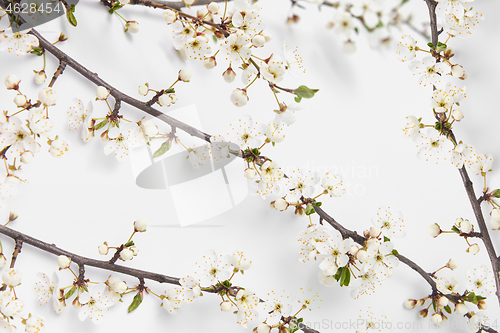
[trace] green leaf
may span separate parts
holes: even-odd
[[[73,286],[70,290],[65,293],[63,297],[64,299],[68,299],[73,295],[77,288],[75,287],[77,286]]]
[[[228,288],[232,286],[232,283],[230,281],[226,280],[222,282],[222,286],[223,285]]]
[[[384,242],[387,242],[391,240],[385,236],[384,237]]]
[[[94,126],[94,130],[98,130],[102,128],[109,123],[108,122],[107,120],[106,120],[104,120],[102,121],[96,125]]]
[[[301,85],[301,86],[294,90],[293,91],[298,97],[305,98],[310,98],[314,97],[315,93],[316,93],[320,90],[318,89],[311,89],[304,85]]]
[[[170,149],[172,145],[172,139],[169,138],[169,139],[164,142],[156,152],[155,150],[154,156],[155,158],[161,156],[167,152]]]
[[[126,247],[134,246],[134,242],[132,240],[128,242],[123,246]]]
[[[345,266],[340,275],[340,286],[348,286],[350,282],[350,270],[346,267]]]
[[[432,304],[434,311],[435,312],[437,312],[437,306],[436,302],[433,301]]]
[[[338,268],[338,269],[334,277],[337,280],[335,281],[339,281],[341,274],[344,268],[345,267],[342,267]]]
[[[449,305],[448,305],[444,307],[445,311],[449,313],[450,315],[451,313],[451,309]]]
[[[175,93],[175,89],[173,88],[169,88],[163,91],[165,92],[163,93],[167,94],[171,93]]]
[[[492,196],[494,196],[496,198],[500,198],[500,189],[495,189],[497,190],[493,191]]]
[[[139,291],[134,297],[132,302],[128,308],[128,313],[129,313],[137,309],[142,302],[143,300],[143,296],[142,291]]]
[[[306,207],[306,212],[305,210],[306,215],[310,215],[315,213],[315,210],[313,205],[309,204]]]
[[[37,55],[38,56],[42,56],[44,53],[43,49],[39,47],[35,47],[31,49],[30,53],[33,54]]]
[[[302,99],[302,97],[297,96],[294,98],[297,103],[300,103]]]
[[[254,149],[251,149],[252,153],[256,156],[259,156],[260,155],[260,151],[256,148],[252,148]]]
[[[435,47],[433,43],[431,42],[430,41],[427,45],[432,49],[436,48]]]
[[[314,206],[319,207],[321,207],[322,203],[323,202],[316,202],[315,201]]]
[[[76,27],[77,25],[77,21],[75,15],[74,17],[75,5],[72,4],[69,10],[66,7],[66,14],[68,21],[72,26]]]
[[[393,249],[392,254],[396,256],[397,255],[400,253],[395,249]]]
[[[440,122],[436,122],[434,128],[438,131],[442,130],[441,129],[441,123]]]
[[[454,225],[452,227],[452,231],[453,231],[458,234],[460,234],[460,230]]]

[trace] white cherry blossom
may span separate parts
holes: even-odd
[[[102,319],[105,313],[109,311],[109,307],[113,306],[114,302],[112,298],[107,292],[107,286],[104,284],[98,284],[89,292],[84,292],[80,294],[79,299],[80,304],[82,305],[79,311],[78,318],[82,321],[89,317],[94,324],[98,324]]]

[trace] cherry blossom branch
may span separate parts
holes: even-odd
[[[176,285],[180,285],[179,278],[169,276],[122,266],[106,261],[97,260],[75,254],[57,247],[55,244],[50,244],[37,239],[5,226],[0,225],[0,233],[15,240],[17,245],[19,242],[27,244],[44,251],[58,256],[62,255],[66,256],[79,266],[80,275],[84,266],[90,266],[131,276],[138,278],[142,278],[162,283],[166,283]]]
[[[128,4],[135,5],[142,5],[148,7],[162,9],[166,10],[168,9],[177,11],[178,15],[184,18],[188,18],[196,22],[199,22],[214,28],[225,36],[229,36],[229,34],[224,28],[223,24],[218,24],[208,21],[202,19],[198,17],[180,11],[181,8],[186,7],[184,3],[180,2],[166,2],[162,1],[140,0],[131,0]],[[112,6],[111,2],[107,0],[101,0],[101,4],[102,3],[109,8],[113,7]],[[200,1],[201,3],[197,2],[193,5],[198,5],[207,4],[213,1]]]
[[[473,186],[473,184],[468,175],[464,164],[459,170],[464,186],[473,210],[475,217],[480,229],[480,234],[479,238],[481,238],[485,246],[491,263],[496,286],[496,291],[495,293],[500,304],[500,260],[497,255],[484,219],[480,205],[483,200],[484,195],[477,199]],[[438,43],[438,38],[440,33],[437,26],[436,11],[437,2],[433,0],[425,0],[428,7],[430,19],[430,24],[432,39],[432,43],[436,46]],[[452,131],[448,130],[446,134],[455,144],[457,141]]]
[[[23,242],[41,250],[58,256],[63,255],[71,259],[71,261],[78,265],[79,269],[78,279],[77,283],[83,284],[85,281],[85,266],[93,267],[128,275],[139,279],[141,291],[145,289],[145,279],[162,283],[166,283],[181,286],[179,278],[152,272],[140,270],[115,264],[114,262],[97,260],[75,254],[57,247],[55,244],[50,244],[0,224],[0,233],[15,240],[16,244],[10,267],[13,268],[18,254],[20,253]],[[320,332],[301,324],[300,329],[305,333],[320,333]],[[205,292],[216,293],[215,288],[211,290],[204,289]],[[120,250],[117,250],[113,258],[119,256]]]
[[[33,28],[30,33],[38,38],[40,46],[57,58],[60,61],[64,61],[68,66],[72,68],[84,77],[98,86],[102,86],[109,90],[111,95],[117,100],[119,100],[147,113],[148,114],[159,119],[173,127],[177,127],[192,136],[197,137],[205,141],[210,142],[210,135],[175,119],[148,105],[144,102],[142,102],[123,93],[100,78],[97,73],[92,72],[45,39]]]

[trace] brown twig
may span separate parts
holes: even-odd
[[[11,261],[10,266],[10,268],[14,268],[15,264],[16,261],[18,256],[21,251],[23,243],[22,239],[16,238],[15,239],[16,244],[15,247],[14,252],[13,252]]]
[[[54,85],[58,77],[63,73],[66,66],[66,62],[65,62],[61,60],[59,63],[59,65],[50,82],[48,86],[51,87]]]

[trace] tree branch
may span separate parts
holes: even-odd
[[[180,285],[179,278],[173,277],[151,272],[136,269],[118,265],[105,261],[97,260],[81,256],[59,248],[56,245],[47,243],[2,225],[0,225],[0,233],[11,238],[16,240],[16,250],[18,243],[25,243],[44,251],[58,256],[62,255],[66,256],[79,266],[80,275],[82,272],[82,266],[87,266],[94,267],[127,275],[139,278],[143,278],[161,283]]]
[[[84,77],[98,86],[102,86],[109,90],[111,95],[117,100],[121,100],[121,101],[147,113],[148,114],[159,119],[173,127],[177,127],[192,136],[197,137],[205,141],[210,142],[210,135],[188,125],[149,106],[144,102],[142,102],[127,95],[118,90],[100,78],[97,74],[92,72],[73,59],[49,42],[34,29],[29,32],[38,38],[40,44],[46,51],[50,53],[58,59],[65,62],[68,66],[72,68]]]

